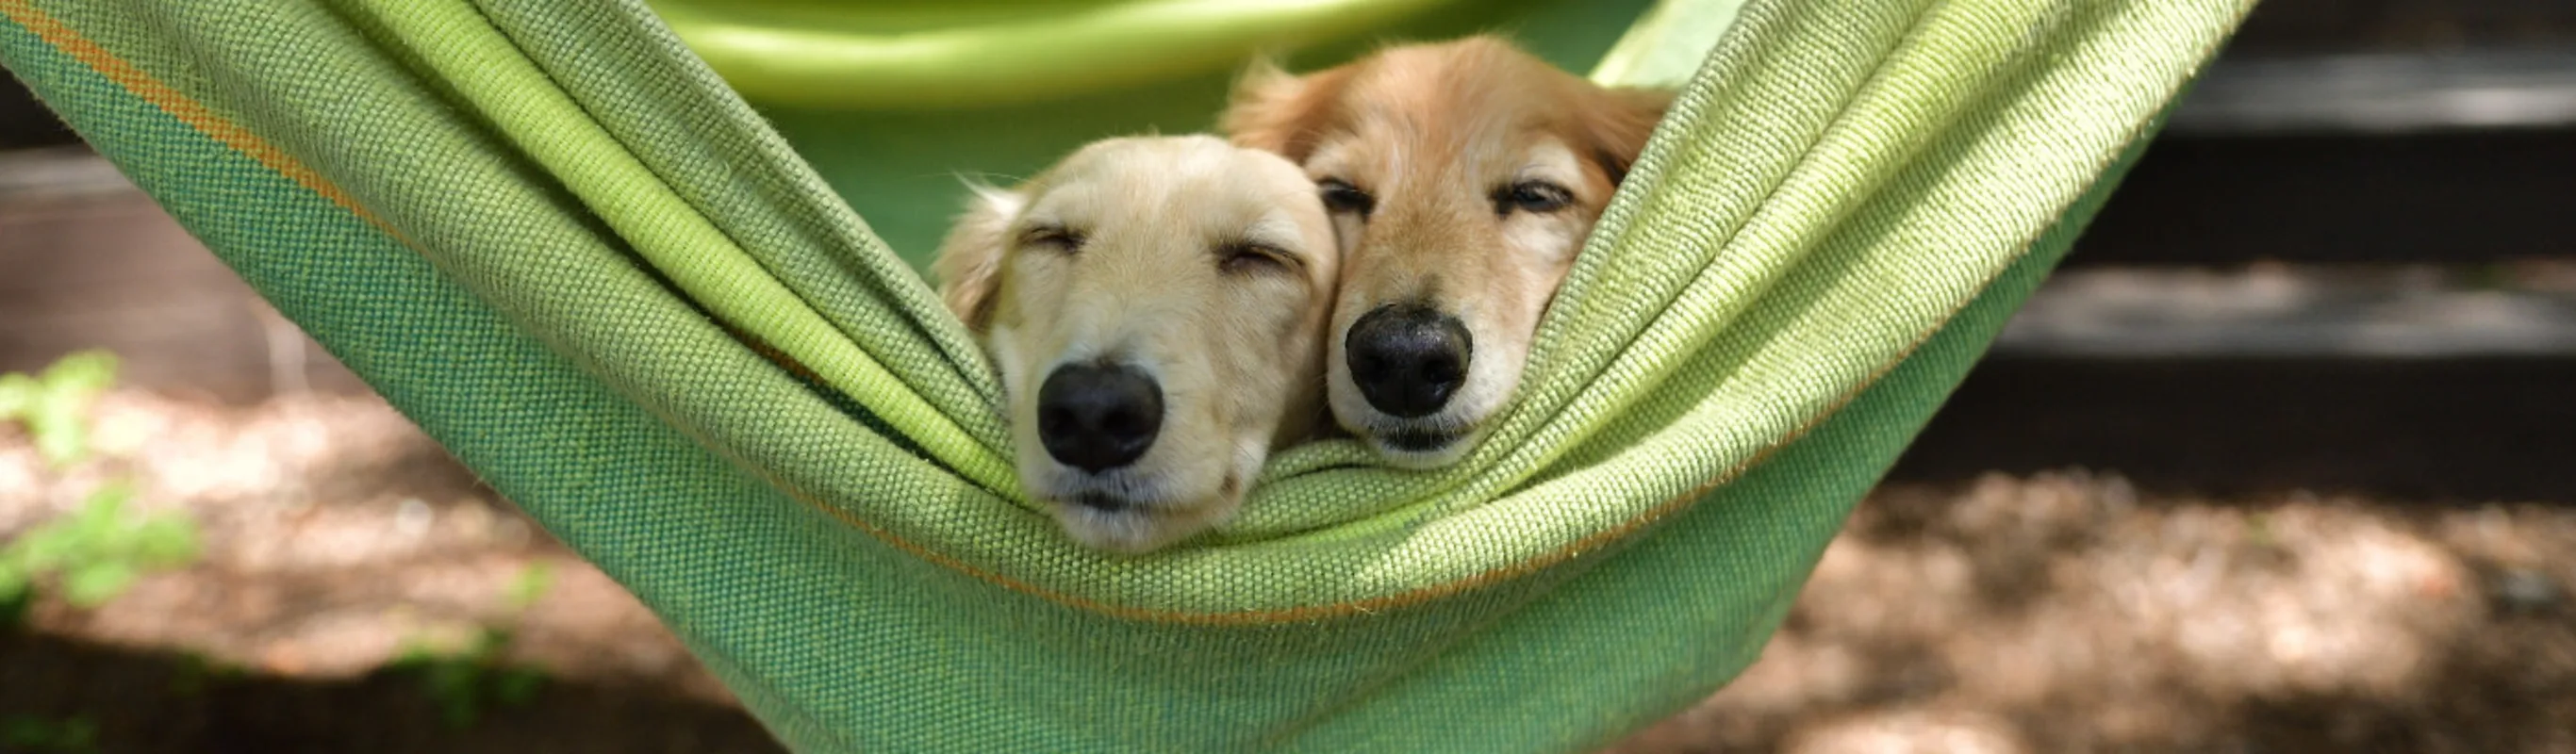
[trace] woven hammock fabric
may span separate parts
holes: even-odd
[[[1204,541],[1138,559],[1076,547],[1014,490],[991,368],[925,285],[791,148],[637,0],[0,0],[0,61],[271,301],[489,482],[652,607],[782,740],[799,750],[1553,750],[1591,746],[1703,697],[1754,658],[1838,526],[2103,202],[2167,105],[2250,7],[2249,0],[1950,0],[1667,3],[1607,80],[1650,81],[1673,72],[1668,44],[1706,51],[1546,317],[1517,404],[1465,462],[1437,473],[1385,469],[1352,442],[1314,443],[1275,458],[1241,517]],[[1726,29],[1716,41],[1656,30]]]

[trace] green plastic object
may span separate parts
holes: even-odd
[[[2245,0],[1985,0],[1668,2],[1642,25],[1643,5],[1533,2],[1430,10],[1387,31],[1420,39],[1502,26],[1569,69],[1590,70],[1615,46],[1607,81],[1682,82],[1681,93],[1547,314],[1517,404],[1466,461],[1436,473],[1386,469],[1351,442],[1316,443],[1275,457],[1244,516],[1206,539],[1143,558],[1112,557],[1072,545],[1013,489],[990,367],[913,266],[958,205],[957,173],[1023,173],[1092,137],[1210,125],[1231,69],[1060,99],[902,112],[747,101],[637,0],[0,0],[0,61],[271,301],[503,493],[648,603],[781,739],[800,751],[1538,751],[1591,748],[1705,696],[1755,658],[1832,534],[2098,209],[2167,106],[2249,9]],[[1349,57],[1367,40],[1292,55],[1300,69]]]
[[[1151,0],[1040,2],[1022,0],[938,2],[743,2],[739,0],[653,0],[650,5],[685,43],[749,100],[827,108],[915,110],[1058,100],[1117,87],[1166,80],[1239,65],[1247,49],[1279,49],[1356,36],[1458,0]]]

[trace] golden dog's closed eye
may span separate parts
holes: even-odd
[[[1573,195],[1570,190],[1551,182],[1534,180],[1514,183],[1497,189],[1492,196],[1498,215],[1507,215],[1514,211],[1541,212],[1552,212],[1564,209],[1573,203]]]
[[[1334,178],[1326,178],[1319,181],[1320,197],[1329,211],[1336,213],[1355,213],[1365,218],[1374,208],[1375,198],[1344,180]]]
[[[1217,253],[1221,270],[1234,274],[1277,273],[1291,272],[1303,266],[1303,262],[1291,254],[1277,248],[1246,241],[1236,241],[1218,246]]]
[[[1050,248],[1069,253],[1079,251],[1085,239],[1083,235],[1059,225],[1043,225],[1029,228],[1020,235],[1020,246]]]

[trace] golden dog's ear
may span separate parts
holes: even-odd
[[[1287,72],[1268,57],[1257,58],[1237,80],[1229,106],[1220,119],[1219,128],[1237,146],[1269,151],[1302,163],[1312,152],[1350,75],[1349,67],[1335,68],[1301,77]]]
[[[1025,195],[980,184],[969,183],[973,196],[967,209],[941,243],[931,269],[940,280],[943,302],[975,333],[983,333],[990,324],[1003,258],[1006,252],[1009,226],[1026,204]]]
[[[1674,96],[1670,91],[1630,88],[1600,89],[1591,106],[1578,113],[1584,138],[1588,140],[1592,158],[1607,174],[1614,185],[1622,182],[1630,167],[1639,156]]]

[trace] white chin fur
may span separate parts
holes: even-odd
[[[1400,448],[1390,445],[1383,439],[1374,435],[1367,437],[1367,443],[1388,464],[1401,468],[1416,470],[1434,469],[1451,465],[1464,457],[1480,436],[1479,432],[1459,435],[1447,444],[1435,449],[1427,450]]]
[[[1129,554],[1147,552],[1187,534],[1175,532],[1176,527],[1148,509],[1133,509],[1111,512],[1073,504],[1058,503],[1052,505],[1058,525],[1072,538],[1083,545],[1098,549]]]
[[[1334,401],[1335,419],[1343,428],[1359,438],[1387,464],[1400,468],[1419,470],[1443,467],[1459,461],[1481,440],[1488,428],[1483,420],[1467,421],[1455,417],[1462,412],[1457,405],[1431,416],[1413,419],[1403,419],[1384,414],[1357,397],[1357,388],[1348,388],[1349,399]],[[1448,441],[1436,447],[1424,448],[1418,443],[1397,442],[1395,438],[1413,434],[1439,434],[1448,436]],[[1345,378],[1337,380],[1336,388],[1348,384]]]
[[[1192,537],[1208,530],[1231,516],[1239,500],[1216,499],[1184,507],[1140,505],[1115,511],[1108,511],[1068,502],[1050,502],[1054,518],[1067,535],[1081,544],[1098,549],[1126,554],[1142,554]]]
[[[1132,555],[1153,551],[1203,533],[1231,518],[1241,503],[1240,491],[1254,479],[1267,455],[1267,439],[1248,434],[1237,442],[1231,462],[1239,491],[1234,497],[1220,494],[1183,503],[1165,497],[1170,491],[1157,484],[1123,479],[1108,483],[1096,479],[1068,484],[1060,479],[1052,485],[1058,494],[1047,503],[1054,519],[1070,538],[1091,548]],[[1071,502],[1076,495],[1105,491],[1126,500],[1146,500],[1112,512]],[[1062,469],[1048,469],[1055,474],[1072,474]]]

